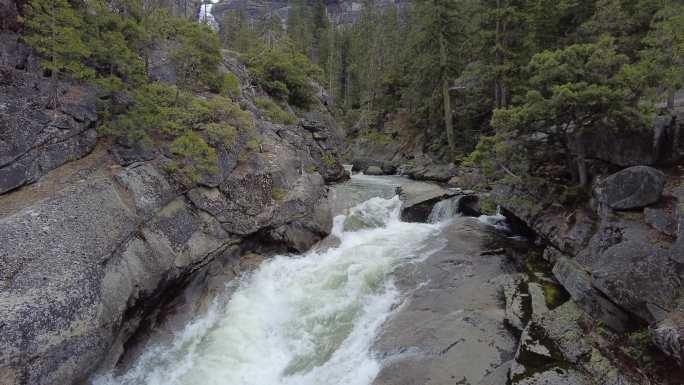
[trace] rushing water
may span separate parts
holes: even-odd
[[[371,346],[381,326],[400,299],[399,294],[392,281],[391,273],[399,265],[424,258],[441,247],[439,225],[406,223],[399,221],[401,203],[394,193],[401,179],[390,177],[371,177],[359,175],[353,177],[351,181],[334,189],[333,198],[339,204],[335,209],[345,214],[335,217],[333,235],[340,239],[339,246],[322,251],[312,251],[300,256],[279,256],[269,259],[250,275],[242,278],[238,288],[226,304],[212,306],[208,313],[178,332],[171,343],[148,348],[129,371],[117,377],[109,375],[95,380],[97,385],[130,384],[169,385],[180,384],[195,385],[309,385],[359,385],[372,383],[380,368],[380,362],[372,353]]]

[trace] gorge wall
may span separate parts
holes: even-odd
[[[242,104],[252,117],[262,141],[255,152],[248,149],[249,136],[240,132],[232,145],[218,148],[218,171],[189,186],[178,182],[165,166],[167,149],[163,147],[144,150],[120,146],[98,136],[96,131],[98,91],[88,86],[64,81],[53,84],[39,69],[36,56],[18,41],[18,36],[5,25],[0,40],[0,265],[0,384],[70,384],[83,382],[99,367],[115,366],[141,322],[153,323],[160,303],[192,280],[200,270],[210,265],[215,274],[233,270],[233,262],[250,252],[303,251],[328,234],[332,224],[326,184],[347,177],[339,161],[340,132],[320,99],[294,125],[272,124],[253,103],[254,97],[266,95],[252,86],[248,75],[237,59],[226,53],[220,71],[234,73],[240,82]],[[15,12],[14,3],[3,1],[0,13]],[[56,91],[60,101],[58,109],[50,108],[48,101]]]

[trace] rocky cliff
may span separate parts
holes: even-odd
[[[219,22],[227,11],[244,10],[250,17],[255,18],[261,17],[264,15],[273,15],[278,16],[284,24],[287,19],[290,6],[290,0],[222,0],[217,2],[213,8],[213,14]],[[352,24],[359,15],[363,8],[363,2],[359,0],[325,0],[326,9],[333,24],[338,25],[345,25]],[[410,0],[380,0],[374,2],[373,6],[378,8],[395,6],[400,8]]]
[[[96,136],[98,93],[86,86],[61,81],[57,86],[61,103],[57,109],[48,109],[47,96],[54,88],[38,69],[31,52],[19,43],[16,35],[6,32],[0,37],[0,240],[0,384],[70,384],[84,381],[97,368],[116,364],[141,322],[153,323],[159,304],[192,280],[210,264],[214,270],[231,269],[229,262],[251,252],[303,251],[329,233],[332,221],[325,184],[346,177],[338,158],[339,133],[322,102],[317,102],[312,110],[301,114],[303,119],[295,125],[272,124],[251,102],[263,93],[253,87],[237,59],[226,56],[221,70],[237,74],[243,92],[242,103],[251,114],[262,141],[257,151],[248,151],[248,138],[239,134],[233,145],[219,149],[219,171],[193,186],[181,185],[166,171],[164,148],[144,151],[118,146]]]
[[[519,383],[539,383],[552,377],[552,371],[540,376],[529,364],[530,356],[524,349],[549,352],[546,370],[564,361],[582,369],[578,376],[598,376],[597,364],[605,368],[607,364],[593,361],[599,351],[612,352],[611,365],[618,365],[617,372],[605,377],[604,384],[640,383],[650,376],[624,364],[625,352],[653,360],[651,348],[656,346],[672,360],[670,364],[660,362],[662,375],[654,381],[681,381],[682,373],[672,368],[673,363],[684,364],[684,304],[684,264],[684,192],[682,185],[683,170],[680,161],[684,147],[681,140],[684,118],[681,114],[673,114],[640,135],[606,138],[611,132],[600,132],[581,139],[592,154],[591,164],[597,175],[592,184],[590,198],[575,197],[574,203],[562,203],[561,192],[553,183],[522,184],[512,179],[499,182],[491,194],[511,218],[520,219],[536,233],[540,243],[546,246],[543,257],[552,267],[553,276],[571,296],[572,302],[545,316],[534,317],[524,330],[518,358],[528,363],[517,366]],[[639,347],[627,347],[618,335],[643,338]],[[573,342],[569,332],[583,337]],[[584,379],[558,383],[587,383]],[[597,333],[593,325],[597,325],[607,331]],[[648,364],[657,366],[657,360]]]

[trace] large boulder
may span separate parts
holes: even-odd
[[[678,273],[676,264],[667,257],[665,251],[656,249],[647,244],[628,240],[611,247],[601,254],[598,261],[591,266],[592,276],[592,285],[597,288],[614,303],[645,321],[654,323],[655,319],[649,308],[669,310],[673,309],[675,301],[684,290]]]
[[[401,215],[402,220],[413,222],[426,222],[430,215],[435,204],[440,201],[446,199],[455,195],[455,193],[433,183],[418,181],[402,184],[399,190],[399,196],[403,203]]]
[[[634,166],[620,171],[607,177],[599,182],[595,188],[595,192],[600,202],[616,210],[628,210],[643,207],[657,202],[661,198],[665,183],[665,176],[663,172],[648,166]]]
[[[614,304],[595,288],[593,287],[590,274],[574,261],[564,257],[560,257],[553,267],[553,273],[556,278],[570,294],[574,302],[587,313],[594,318],[601,320],[609,327],[614,330],[623,331],[628,329],[630,324],[630,317],[625,311]]]

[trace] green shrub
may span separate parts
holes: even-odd
[[[259,148],[260,140],[250,113],[242,110],[239,104],[226,97],[217,95],[209,98],[200,98],[159,83],[151,83],[134,91],[132,104],[121,114],[108,117],[106,122],[99,128],[101,132],[129,145],[134,144],[148,146],[170,142],[170,148],[173,158],[167,166],[169,170],[179,175],[182,182],[195,183],[201,175],[216,172],[217,157],[215,147],[220,146],[229,146],[235,143],[239,131],[245,131],[249,138],[248,146]]]
[[[651,331],[647,328],[636,331],[629,334],[626,345],[622,348],[623,352],[636,361],[639,365],[646,366],[652,364],[654,359],[653,352],[657,350],[653,342],[653,336]]]
[[[480,208],[480,209],[483,214],[492,215],[497,212],[496,211],[496,204],[492,198],[488,196],[482,196],[479,202]]]
[[[220,145],[229,146],[235,143],[237,132],[235,128],[231,124],[225,123],[208,123],[203,126],[203,130],[206,132],[211,143],[215,145]]]
[[[335,166],[337,162],[336,161],[334,157],[329,153],[323,153],[322,158],[322,160],[324,164],[327,168],[331,168]]]
[[[297,118],[293,115],[285,111],[270,98],[257,98],[255,101],[256,106],[265,113],[270,120],[275,123],[290,124],[294,124],[297,122]]]
[[[240,97],[240,93],[239,82],[237,78],[234,74],[230,73],[226,73],[222,75],[218,75],[210,80],[209,85],[211,91],[216,93],[220,95],[226,95],[232,98],[232,99],[236,99]]]
[[[309,79],[320,79],[323,73],[321,69],[314,64],[304,55],[292,49],[278,48],[264,51],[260,50],[251,52],[245,55],[250,74],[255,78],[260,86],[273,97],[279,100],[288,101],[291,105],[302,108],[307,108],[314,100],[314,91]]]
[[[368,139],[371,143],[379,145],[388,145],[392,143],[392,138],[390,135],[379,132],[375,130],[367,130],[361,133],[361,137]]]
[[[169,148],[173,158],[167,164],[168,170],[179,176],[184,183],[190,184],[198,182],[201,178],[203,174],[213,174],[218,172],[218,157],[216,151],[205,142],[197,133],[190,131],[172,141]]]
[[[287,194],[285,190],[282,189],[277,187],[273,187],[271,193],[272,199],[277,202],[282,202]]]
[[[232,73],[228,73],[224,75],[224,83],[226,87],[226,90],[229,96],[233,98],[240,98],[240,89],[239,82],[236,76]]]

